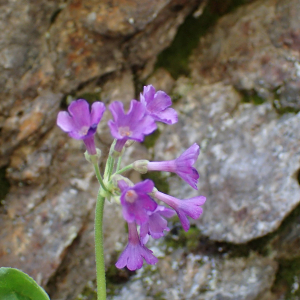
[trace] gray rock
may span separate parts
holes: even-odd
[[[200,86],[196,85],[184,94],[183,98],[176,108],[180,113],[178,123],[167,128],[158,139],[155,149],[156,159],[174,159],[186,148],[196,142],[202,146],[202,150],[196,166],[200,173],[199,192],[194,191],[185,183],[176,177],[170,177],[170,188],[172,195],[181,198],[188,198],[200,193],[208,198],[204,206],[204,214],[197,223],[200,229],[213,240],[243,243],[266,234],[275,230],[290,211],[299,203],[300,195],[300,190],[296,175],[299,169],[300,152],[298,148],[300,116],[292,114],[279,117],[270,103],[259,105],[241,103],[241,97],[232,87],[219,83],[214,85]],[[185,90],[187,83],[178,81],[178,90]]]
[[[199,83],[212,83],[223,81],[234,86],[247,95],[254,95],[267,99],[274,100],[279,110],[284,111],[299,111],[300,107],[299,96],[300,89],[299,64],[299,38],[300,27],[298,19],[300,11],[299,0],[284,0],[276,1],[260,0],[248,5],[243,6],[221,18],[209,33],[201,38],[199,45],[194,52],[191,62],[192,77]]]
[[[233,300],[253,300],[258,299],[268,292],[274,281],[277,268],[277,264],[270,259],[261,257],[253,254],[248,258],[222,258],[206,256],[201,254],[196,255],[190,254],[185,257],[183,251],[173,251],[175,252],[165,258],[161,258],[156,267],[142,270],[135,276],[114,296],[107,298],[113,300],[153,299],[196,300],[216,300],[220,299]]]

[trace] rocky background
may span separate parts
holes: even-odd
[[[0,206],[0,265],[20,268],[35,278],[48,292],[52,300],[95,300],[95,273],[93,231],[93,217],[97,185],[91,166],[83,158],[83,143],[71,139],[57,128],[55,121],[58,111],[65,108],[71,99],[101,100],[107,104],[118,99],[127,104],[141,92],[143,85],[150,84],[169,93],[179,114],[179,122],[172,126],[160,126],[158,132],[142,144],[131,148],[125,159],[128,163],[136,159],[173,159],[194,142],[200,143],[202,150],[196,166],[200,173],[199,192],[195,191],[175,176],[168,174],[145,174],[157,183],[158,188],[179,198],[192,197],[199,193],[207,197],[202,218],[194,223],[188,233],[183,232],[177,218],[170,221],[171,231],[164,239],[150,243],[151,248],[159,258],[157,266],[146,266],[137,272],[115,269],[114,264],[127,239],[124,225],[119,208],[107,203],[105,210],[105,240],[109,300],[151,299],[200,300],[262,300],[299,299],[300,295],[300,149],[299,145],[300,133],[300,0],[294,0],[84,0],[21,0],[0,0]],[[103,121],[98,129],[97,144],[105,154],[112,139]],[[138,181],[138,175],[132,172],[131,177]],[[104,120],[111,117],[107,111]]]

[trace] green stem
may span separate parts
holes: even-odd
[[[120,174],[124,172],[133,168],[133,164],[131,164],[127,166],[116,172],[115,174]]]
[[[95,251],[96,267],[97,289],[97,300],[106,300],[106,290],[105,267],[104,255],[103,238],[103,215],[105,198],[101,194],[101,187],[100,187],[97,198],[96,208],[95,215],[95,226],[94,230],[95,236]]]
[[[98,163],[94,163],[96,164],[93,164],[96,175],[97,178],[102,188],[106,191],[108,191],[102,179],[102,178],[99,168]]]
[[[109,181],[112,174],[115,162],[115,160],[112,156],[109,162],[109,166],[107,167],[109,167],[108,171],[109,169],[108,173],[108,177]]]
[[[120,168],[122,157],[121,155],[118,159],[117,163],[116,172],[118,172]]]

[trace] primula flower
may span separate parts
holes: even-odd
[[[177,112],[173,109],[168,107],[172,105],[171,99],[165,92],[161,91],[155,92],[155,88],[151,85],[147,85],[149,86],[144,86],[143,94],[140,94],[140,100],[146,108],[146,113],[152,117],[155,121],[159,121],[168,124],[175,124],[178,120]]]
[[[131,102],[130,108],[127,114],[125,114],[122,102],[116,101],[112,103],[109,107],[114,119],[109,121],[108,124],[110,128],[112,136],[117,140],[115,147],[115,151],[121,152],[124,145],[128,139],[134,140],[140,142],[144,141],[144,136],[149,134],[153,132],[157,127],[153,119],[149,116],[145,115],[146,109],[143,104],[133,99]]]
[[[157,239],[161,238],[164,234],[164,230],[168,231],[170,230],[167,226],[167,222],[165,218],[170,218],[174,216],[175,215],[175,211],[171,209],[167,208],[163,206],[157,206],[156,210],[152,212],[148,211],[148,213],[149,217],[148,222],[142,224],[140,228],[140,234],[143,244],[146,244],[148,240],[149,236],[151,236],[155,239]]]
[[[189,219],[188,221],[187,215],[193,219],[198,219],[202,213],[203,211],[201,207],[199,206],[204,204],[207,198],[203,196],[199,196],[187,199],[181,200],[178,199],[169,195],[157,191],[154,192],[154,197],[162,201],[174,209],[177,213],[182,225],[184,230],[188,231],[190,227]]]
[[[128,243],[126,247],[120,256],[115,266],[120,269],[126,266],[129,270],[133,271],[141,268],[143,264],[143,257],[147,263],[153,265],[159,260],[152,254],[152,251],[145,247],[140,241],[135,223],[128,223]]]
[[[193,166],[199,155],[200,149],[198,145],[195,143],[180,155],[177,159],[168,161],[155,162],[151,162],[144,160],[134,162],[133,168],[143,173],[147,171],[164,171],[176,173],[179,176],[184,180],[192,187],[197,190],[197,184],[199,177],[197,170]]]
[[[105,110],[105,105],[101,102],[94,102],[90,111],[88,102],[83,99],[78,99],[70,104],[68,108],[68,112],[64,111],[58,113],[57,120],[57,124],[61,129],[69,134],[69,136],[75,139],[81,140],[85,143],[87,151],[90,155],[96,155],[96,149],[94,139],[94,135]]]
[[[121,195],[120,200],[122,207],[123,216],[125,220],[129,223],[135,222],[140,225],[148,221],[149,217],[147,211],[153,212],[157,207],[157,203],[147,194],[153,191],[154,183],[150,180],[146,180],[137,184],[133,186],[130,186],[123,180],[118,181],[118,185],[121,191]]]

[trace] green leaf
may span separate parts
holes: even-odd
[[[29,276],[18,269],[1,267],[0,270],[0,299],[3,300],[51,300],[47,294],[42,287],[41,287]]]

